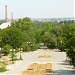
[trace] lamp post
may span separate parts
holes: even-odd
[[[12,61],[13,61],[14,55],[14,53],[15,49],[10,49],[11,53],[12,51],[11,59],[12,57]],[[13,63],[13,62],[12,62],[12,63]]]
[[[32,42],[27,42],[27,43],[29,46],[30,48],[30,43]]]
[[[20,60],[22,60],[22,56],[21,53],[23,49],[24,48],[20,48]]]
[[[63,44],[62,43],[63,43],[61,39],[61,51],[63,50]]]

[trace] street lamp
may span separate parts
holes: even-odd
[[[27,42],[27,43],[29,46],[30,48],[30,43],[32,42]]]
[[[11,59],[12,57],[12,61],[13,61],[14,55],[14,53],[15,49],[10,49],[11,53],[12,51]],[[12,62],[12,63],[13,63],[13,62]]]
[[[27,44],[30,44],[30,42],[27,42]]]
[[[21,51],[22,53],[23,48],[20,48],[20,60],[22,60]]]

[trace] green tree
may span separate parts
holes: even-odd
[[[2,46],[3,46],[7,44],[11,45],[13,48],[17,48],[15,47],[19,48],[23,41],[24,41],[23,34],[20,30],[15,27],[11,27],[9,28],[4,30],[2,36]]]
[[[2,30],[0,28],[0,46],[1,48],[2,36]]]
[[[8,55],[10,53],[10,49],[13,48],[8,44],[3,46],[3,51],[5,55]]]
[[[64,39],[65,47],[67,55],[70,59],[70,63],[74,65],[75,68],[75,25],[73,24],[67,24],[69,25],[65,25],[64,33],[65,31],[64,36],[65,38]]]

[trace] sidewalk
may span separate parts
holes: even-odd
[[[52,53],[54,54],[52,54],[54,65],[55,75],[75,75],[75,73],[72,69],[73,66],[70,66],[68,61],[66,61],[66,53],[64,52],[59,52],[53,51]]]

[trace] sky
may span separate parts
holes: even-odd
[[[75,0],[0,0],[0,19],[5,19],[5,5],[8,4],[8,18],[10,18],[11,14],[12,11],[13,13],[13,17],[16,18],[30,17],[31,18],[65,18],[66,16],[66,18],[70,17],[74,17],[74,2]]]

